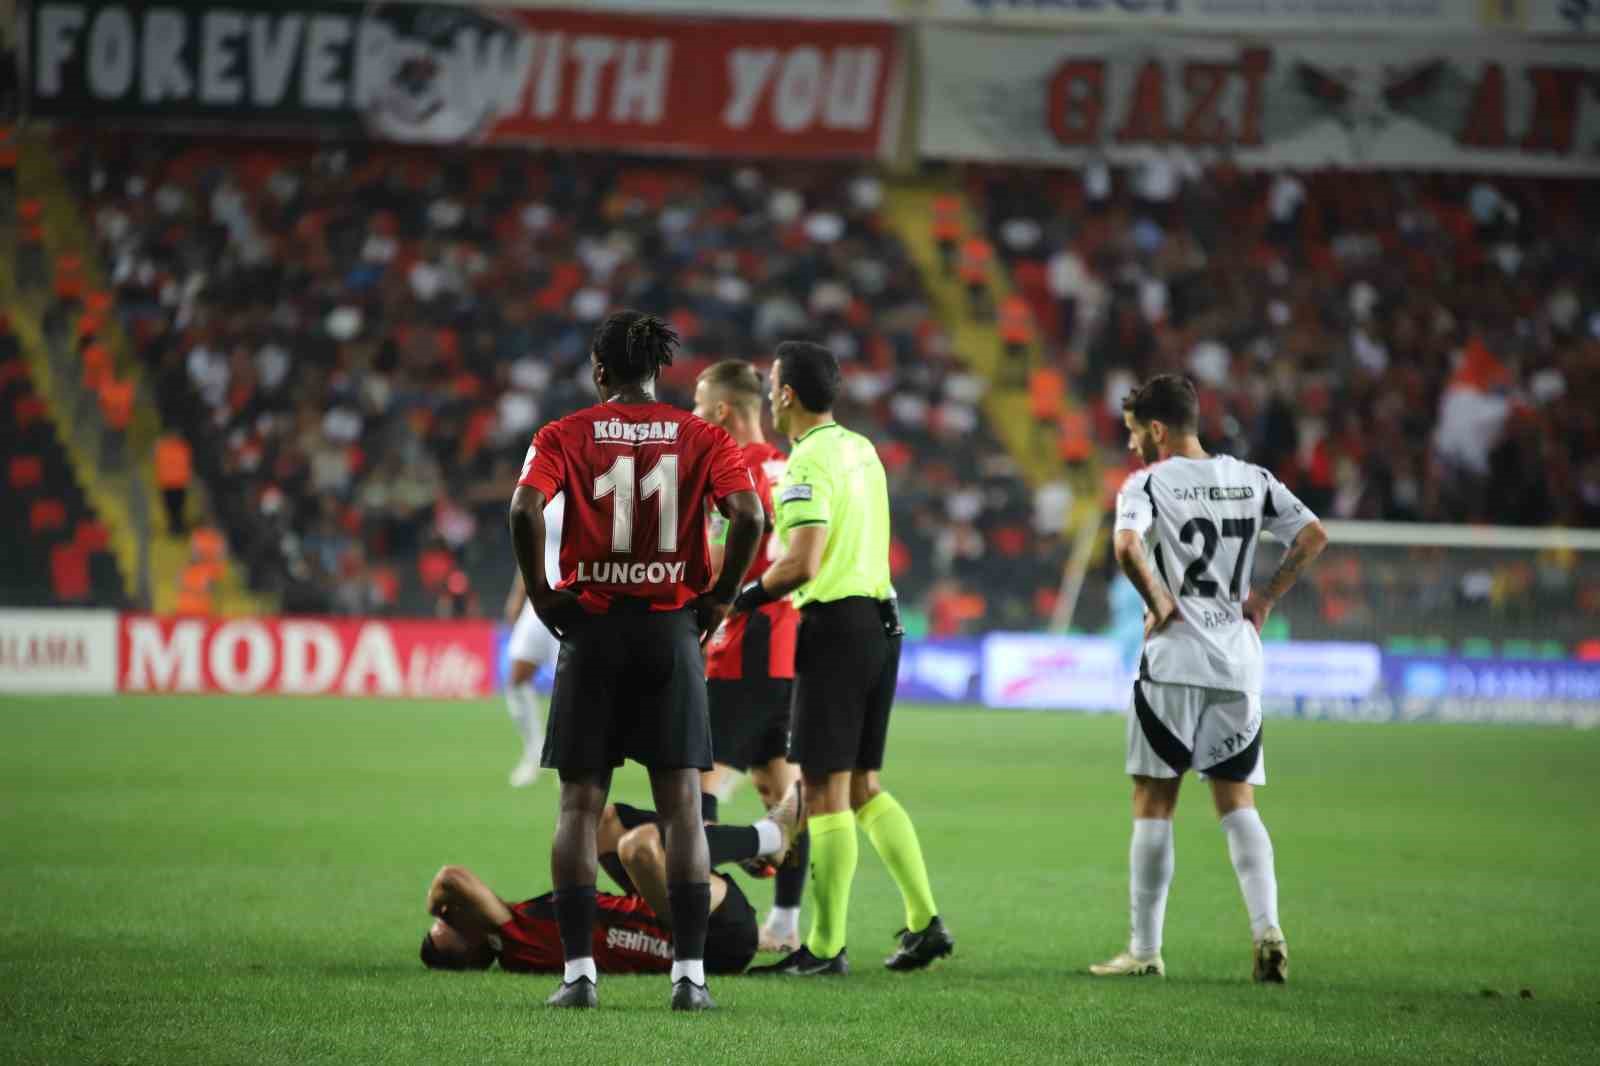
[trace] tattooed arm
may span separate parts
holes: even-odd
[[[1296,582],[1303,571],[1318,558],[1328,544],[1328,535],[1320,522],[1314,521],[1304,527],[1295,538],[1277,571],[1264,589],[1252,592],[1242,608],[1243,614],[1260,632],[1276,603]]]

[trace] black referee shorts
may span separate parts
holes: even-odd
[[[654,612],[625,606],[608,614],[589,617],[573,626],[560,644],[541,765],[562,771],[592,771],[616,767],[629,758],[651,769],[691,768],[705,770],[713,765],[703,661],[696,622],[691,611]]]
[[[902,638],[886,633],[879,601],[865,597],[852,597],[830,602],[808,604],[801,611],[788,757],[809,774],[881,769],[896,686]]]
[[[748,677],[741,679],[711,679],[706,682],[715,761],[744,773],[752,766],[762,766],[785,755],[789,734],[793,680],[763,677]]]

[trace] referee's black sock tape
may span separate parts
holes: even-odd
[[[737,826],[709,825],[705,829],[711,866],[715,867],[729,862],[740,862],[757,857],[760,851],[760,834],[753,826]]]
[[[554,904],[565,960],[570,961],[593,956],[593,930],[597,908],[596,886],[588,885],[560,889],[554,893]]]
[[[710,885],[706,882],[681,882],[668,885],[669,902],[671,914],[674,954],[675,961],[704,960],[710,909]]]

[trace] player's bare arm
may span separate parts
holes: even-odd
[[[1292,588],[1300,576],[1325,551],[1329,538],[1321,521],[1313,521],[1298,533],[1278,569],[1264,589],[1252,592],[1242,607],[1243,616],[1260,631],[1277,601]]]
[[[1114,554],[1119,567],[1142,597],[1147,607],[1145,634],[1147,638],[1166,627],[1176,615],[1176,603],[1164,584],[1154,574],[1144,551],[1142,539],[1138,533],[1124,529],[1117,532],[1114,538]]]
[[[517,486],[512,498],[509,521],[514,552],[523,584],[526,588],[537,616],[558,638],[564,636],[569,626],[578,619],[582,612],[577,595],[570,592],[551,588],[545,570],[544,546],[546,537],[544,509],[548,501],[544,493],[528,486]]]
[[[757,495],[752,489],[729,494],[717,502],[718,509],[730,524],[723,554],[723,565],[712,588],[692,602],[703,639],[721,624],[739,591],[740,582],[754,560],[761,536],[765,528],[765,512]]]
[[[465,934],[488,934],[513,918],[510,908],[473,872],[462,866],[447,865],[441,869],[430,884],[427,897],[427,911]]]

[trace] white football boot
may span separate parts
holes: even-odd
[[[1090,966],[1089,971],[1094,976],[1149,976],[1164,977],[1165,973],[1164,963],[1159,955],[1142,958],[1134,955],[1131,951],[1124,951],[1109,960]]]
[[[1280,929],[1273,927],[1266,930],[1260,938],[1253,942],[1253,980],[1259,983],[1286,983],[1289,963],[1286,941]]]

